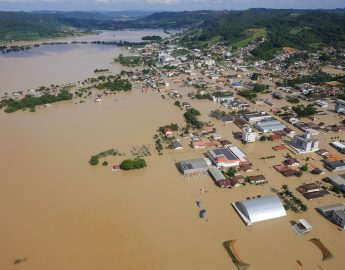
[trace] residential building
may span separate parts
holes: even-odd
[[[246,142],[247,143],[252,143],[256,141],[256,133],[253,129],[249,127],[245,127],[243,130],[242,135],[242,141]]]
[[[260,175],[256,175],[258,176],[249,176],[247,177],[247,181],[251,184],[263,184],[268,182],[265,177],[266,176]]]
[[[317,208],[318,211],[325,217],[330,220],[337,225],[342,228],[345,229],[345,205],[344,203],[340,203],[338,204],[334,204],[322,207]]]
[[[325,190],[324,190],[316,184],[314,183],[310,183],[302,185],[298,187],[297,188],[297,189],[305,198],[309,200],[322,197],[328,194],[330,194]]]
[[[327,178],[332,185],[336,188],[344,192],[345,192],[345,174],[340,174],[342,175],[328,176]]]
[[[345,112],[345,101],[340,99],[337,99],[335,108],[335,112],[336,112],[340,114],[344,114]]]
[[[330,171],[336,171],[345,170],[345,160],[340,160],[334,161],[324,160],[325,168],[329,170]]]
[[[306,132],[301,136],[296,135],[290,143],[290,144],[297,152],[302,154],[304,153],[308,153],[315,152],[319,150],[319,140],[315,139],[310,132]]]

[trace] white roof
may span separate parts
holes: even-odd
[[[333,141],[335,142],[331,142],[331,145],[337,148],[344,149],[345,147],[345,145],[342,143],[338,141]]]
[[[234,155],[235,153],[235,157],[236,155],[240,161],[245,161],[247,160],[247,156],[237,147],[230,147],[229,149]]]
[[[286,212],[283,206],[278,197],[274,196],[266,196],[264,197],[258,198],[237,202],[236,205],[239,211],[249,220],[249,224],[262,221],[276,218],[281,217],[286,215]]]

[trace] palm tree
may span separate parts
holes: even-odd
[[[300,210],[303,212],[307,212],[308,208],[305,204],[301,204],[303,205],[300,205]]]

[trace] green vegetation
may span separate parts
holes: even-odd
[[[301,165],[300,170],[304,172],[308,172],[309,169],[307,164],[306,164],[302,166]]]
[[[181,102],[178,100],[177,99],[174,103],[174,105],[180,108],[181,108]]]
[[[288,86],[294,87],[296,84],[309,83],[318,85],[325,82],[334,80],[337,78],[335,78],[331,75],[329,73],[321,72],[323,71],[319,71],[311,75],[303,75],[291,80],[286,80],[285,83]]]
[[[226,92],[216,91],[212,93],[212,96],[217,97],[228,97],[233,96],[233,92]]]
[[[120,167],[123,170],[129,170],[140,169],[146,167],[147,167],[146,161],[144,159],[136,158],[134,159],[128,159],[121,162]]]
[[[157,35],[153,35],[151,36],[144,36],[143,35],[142,40],[147,41],[161,41],[162,39],[162,37]]]
[[[258,80],[259,76],[259,74],[257,73],[253,73],[251,77],[251,80],[255,80],[254,81]]]
[[[114,76],[108,76],[106,79],[106,81],[101,83],[96,86],[96,88],[100,90],[107,89],[111,90],[112,91],[128,91],[132,89],[132,85],[129,80],[125,79],[122,79],[119,75],[114,78],[112,77]]]
[[[238,95],[239,95],[249,100],[251,100],[257,97],[257,94],[251,90],[240,90],[239,92],[238,90]]]
[[[109,156],[121,156],[125,154],[120,153],[118,150],[114,149],[110,149],[105,151],[104,151],[96,155],[91,156],[90,161],[89,159],[89,164],[93,166],[98,165],[99,163],[99,159],[102,158]],[[108,164],[106,160],[103,162],[103,166],[105,166],[107,166]],[[107,163],[106,165],[105,164],[105,162]]]
[[[289,190],[288,185],[282,185],[282,190],[280,193],[284,198],[286,202],[287,203],[288,203],[291,208],[298,212],[300,211],[303,212],[307,212],[308,208],[306,205]]]
[[[293,104],[295,104],[300,103],[300,99],[296,97],[292,96],[288,96],[287,99],[287,101]]]
[[[183,56],[184,56],[188,55],[190,52],[189,50],[185,49],[177,49],[175,50],[170,54],[174,57]]]
[[[171,129],[173,131],[178,131],[179,128],[178,124],[174,123],[169,124],[171,125],[167,125],[159,127],[158,132],[159,132],[163,133],[166,128]]]
[[[60,94],[55,95],[49,94],[44,94],[40,97],[36,97],[31,95],[27,95],[23,98],[19,100],[15,100],[11,98],[7,99],[4,99],[0,101],[0,108],[5,108],[5,112],[10,113],[14,112],[18,110],[29,109],[32,111],[35,111],[35,107],[39,105],[45,105],[43,104],[53,103],[66,100],[70,100],[74,97],[73,96],[68,90],[64,90],[59,93]]]
[[[198,120],[198,116],[202,115],[201,114],[199,111],[193,108],[189,108],[184,114],[185,121],[189,124],[197,128],[197,129],[201,129],[203,126],[205,124]]]
[[[121,54],[117,57],[119,58],[114,58],[115,63],[116,62],[119,62],[121,65],[126,66],[133,67],[141,65],[143,62],[142,58],[139,56],[124,56]]]
[[[95,69],[94,72],[95,73],[107,72],[110,70],[108,69]]]
[[[303,105],[293,106],[292,109],[297,115],[299,117],[305,117],[313,115],[317,113],[317,109],[312,105],[310,104],[306,106]]]

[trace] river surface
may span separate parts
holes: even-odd
[[[10,93],[17,91],[22,91],[52,84],[59,84],[72,83],[83,80],[87,78],[96,76],[93,71],[97,68],[107,68],[112,72],[117,73],[121,71],[121,65],[113,62],[113,58],[117,56],[121,53],[126,54],[128,50],[118,47],[105,45],[85,44],[68,44],[66,45],[45,45],[25,51],[11,53],[4,55],[0,55],[0,96],[7,92]],[[163,37],[168,36],[161,30],[147,30],[133,31],[128,30],[124,31],[104,31],[97,35],[91,35],[75,37],[71,37],[55,40],[47,40],[47,42],[58,42],[86,41],[91,42],[96,40],[103,41],[119,41],[140,42],[142,37],[148,35],[159,35]]]

